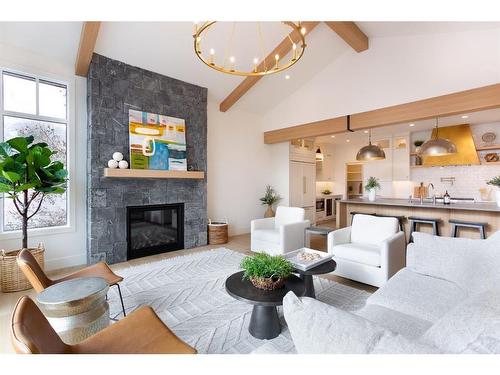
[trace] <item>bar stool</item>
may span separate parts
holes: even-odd
[[[351,224],[352,226],[353,219],[355,215],[360,214],[374,216],[376,216],[376,213],[368,213],[352,211],[350,212],[351,218]]]
[[[485,228],[487,227],[488,223],[484,222],[475,222],[463,221],[454,219],[450,219],[449,222],[451,225],[451,237],[458,237],[458,229],[461,228],[470,228],[479,229],[481,239],[486,239],[486,235]]]
[[[428,224],[432,225],[433,229],[433,235],[439,236],[439,231],[438,224],[440,221],[440,219],[434,218],[422,218],[410,216],[408,219],[410,223],[410,229],[409,242],[413,242],[412,236],[413,232],[417,231],[417,225],[422,224]]]

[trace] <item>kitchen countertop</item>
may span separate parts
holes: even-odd
[[[376,201],[372,202],[367,199],[359,198],[354,199],[346,199],[340,200],[340,203],[365,204],[367,205],[390,206],[415,207],[420,208],[439,209],[462,210],[492,212],[500,212],[500,207],[497,206],[496,202],[477,202],[473,203],[469,202],[466,203],[462,202],[452,203],[449,205],[445,205],[442,203],[436,203],[435,205],[428,201],[420,204],[418,199],[413,199],[412,204],[407,199],[377,198]]]

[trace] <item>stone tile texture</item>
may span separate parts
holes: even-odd
[[[87,212],[88,216],[87,247],[87,263],[103,261],[113,264],[127,260],[126,231],[126,207],[134,205],[147,205],[185,202],[185,233],[184,240],[185,248],[207,245],[207,180],[131,179],[103,178],[103,171],[114,152],[120,151],[129,162],[128,110],[133,109],[172,116],[185,119],[186,123],[188,170],[207,170],[207,89],[126,64],[94,53],[87,82],[88,97]]]

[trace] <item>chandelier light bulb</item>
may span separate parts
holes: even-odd
[[[293,49],[292,56],[292,61],[295,61],[297,58],[297,47],[296,43],[293,43],[292,46],[292,51]]]
[[[279,59],[279,54],[276,54],[275,56],[275,60],[278,61]]]
[[[214,54],[215,56],[215,51],[212,47],[209,52],[211,53],[209,54],[213,56]]]
[[[258,64],[258,58],[254,58],[253,61],[254,64]]]
[[[278,66],[279,60],[279,56],[280,58],[279,54],[276,54],[275,57],[275,65],[274,69],[277,70],[279,69],[279,64]]]
[[[301,34],[304,35],[305,35],[306,31],[306,29],[307,28],[303,27],[301,29]]]
[[[210,56],[209,61],[210,65],[214,65],[214,59],[215,51],[212,47],[209,52],[210,52]]]
[[[234,63],[235,61],[235,57],[234,56],[230,56],[229,60],[230,60],[231,63]]]
[[[293,43],[292,48],[294,51],[295,51],[297,47],[296,43]]]

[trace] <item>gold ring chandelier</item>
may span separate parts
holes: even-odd
[[[287,56],[289,51],[291,51],[289,60],[284,60],[285,56],[281,56],[277,53],[272,56],[268,56],[254,57],[252,63],[253,68],[248,70],[239,69],[236,60],[235,56],[225,56],[218,58],[213,48],[208,49],[208,56],[204,55],[202,51],[202,41],[209,30],[217,21],[209,21],[204,23],[199,27],[195,22],[194,31],[194,49],[197,56],[202,62],[211,68],[224,73],[240,76],[263,76],[283,71],[294,65],[303,56],[306,45],[305,39],[306,29],[302,27],[300,22],[281,21],[281,23],[290,28],[290,32],[288,32],[286,38],[290,44],[290,49],[285,48]],[[260,23],[258,23],[259,43],[262,50],[262,33],[260,29]],[[233,26],[232,33],[234,33],[234,23]],[[233,35],[231,35],[231,40],[233,39]]]

